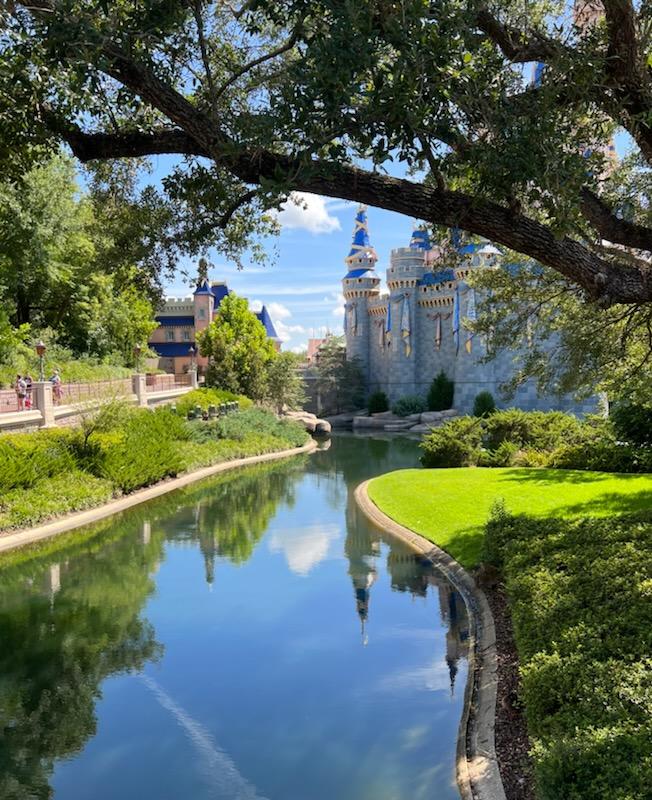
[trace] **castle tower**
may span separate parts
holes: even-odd
[[[387,272],[387,284],[390,291],[388,302],[388,309],[390,337],[389,348],[388,396],[391,403],[404,396],[417,394],[418,331],[417,300],[417,286],[423,278],[426,268],[426,254],[432,249],[427,231],[417,228],[413,232],[409,246],[392,250],[390,260],[390,266]]]
[[[380,280],[375,271],[375,266],[378,259],[374,249],[370,244],[366,211],[366,206],[360,205],[356,214],[352,245],[349,253],[345,260],[348,270],[342,281],[345,309],[344,326],[346,341],[346,351],[347,359],[359,359],[367,384],[370,376],[370,338],[371,326],[368,309],[370,299],[377,297]]]
[[[194,321],[194,327],[195,333],[208,327],[213,317],[215,298],[210,286],[208,279],[204,278],[198,285],[193,295]],[[208,362],[207,358],[197,353],[196,358],[197,365],[201,368],[205,368]]]

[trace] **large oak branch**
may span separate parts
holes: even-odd
[[[368,204],[422,219],[431,223],[460,228],[485,237],[531,257],[550,267],[585,289],[590,296],[612,302],[635,303],[652,302],[652,272],[624,263],[615,264],[597,256],[580,243],[567,237],[558,240],[545,225],[493,202],[363,170],[351,165],[321,161],[299,161],[289,156],[264,150],[250,151],[229,146],[220,154],[212,147],[210,153],[185,132],[165,130],[154,134],[87,134],[72,128],[65,133],[60,125],[59,129],[81,161],[174,152],[211,157],[245,183],[257,186],[262,181],[279,180],[289,190],[306,191]]]

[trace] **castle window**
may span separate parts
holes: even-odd
[[[166,340],[169,341],[174,341],[175,339],[175,334],[173,329],[171,330],[167,330],[166,333]]]
[[[184,341],[190,341],[190,333],[188,330],[184,330],[183,333],[183,337]]]
[[[201,308],[200,308],[198,313],[198,317],[201,319],[205,319],[206,315],[205,309]]]

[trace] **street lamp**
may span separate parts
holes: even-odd
[[[133,352],[135,360],[136,373],[140,373],[140,357],[142,349],[140,345],[136,344],[133,348]]]
[[[195,367],[195,355],[196,351],[194,347],[194,346],[191,345],[189,349],[190,359],[190,363],[191,371],[194,371]]]
[[[40,338],[36,345],[35,344],[35,349],[39,359],[39,381],[43,383],[45,379],[44,374],[44,355],[46,351],[46,346]]]

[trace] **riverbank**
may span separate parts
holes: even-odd
[[[178,477],[161,481],[148,487],[90,509],[66,515],[45,524],[22,530],[8,531],[0,531],[0,553],[32,544],[98,521],[160,496],[222,472],[274,460],[282,459],[301,454],[314,452],[319,446],[317,442],[311,439],[304,446],[227,461],[192,471]]]
[[[369,487],[370,497],[383,512],[400,524],[418,533],[444,549],[467,568],[475,568],[482,559],[484,528],[495,502],[503,501],[508,512],[538,518],[607,517],[619,512],[643,510],[649,506],[652,495],[652,475],[527,468],[477,468],[405,470],[385,474],[374,479]]]
[[[536,475],[540,470],[491,470],[490,482],[477,470],[421,471],[419,481],[407,471],[374,479],[368,488],[378,514],[391,513],[388,523],[418,537],[417,530],[474,566],[482,556],[485,562],[475,577],[488,594],[495,613],[498,705],[495,723],[496,753],[509,798],[534,797],[528,751],[532,752],[536,797],[546,800],[567,796],[579,800],[625,796],[640,800],[647,797],[649,775],[643,765],[652,762],[652,711],[649,688],[652,683],[652,608],[648,597],[652,578],[652,476],[560,471],[557,475]],[[464,522],[452,529],[447,515],[453,507]],[[507,508],[495,507],[490,519],[491,501],[508,495]],[[477,481],[493,486],[493,497],[488,497]],[[461,477],[454,472],[462,473],[459,495],[452,490]],[[412,520],[407,528],[394,521]],[[525,731],[521,709],[528,718]],[[499,472],[528,474],[501,476]],[[384,504],[392,499],[391,512]]]

